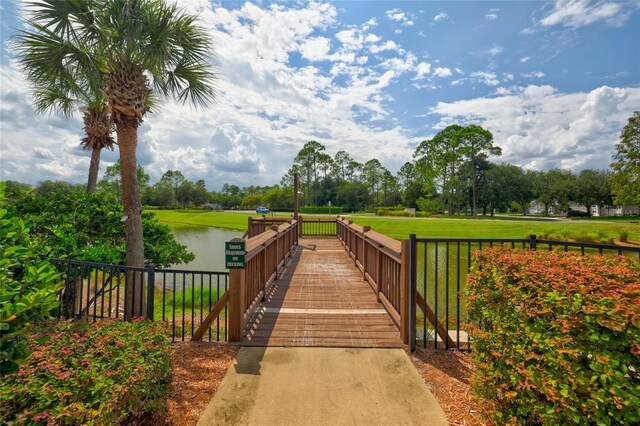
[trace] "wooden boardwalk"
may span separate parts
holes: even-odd
[[[291,346],[403,348],[398,328],[382,305],[376,301],[375,294],[338,240],[334,238],[314,239],[300,239],[298,248],[288,264],[270,288],[265,298],[247,323],[241,345],[246,346]]]

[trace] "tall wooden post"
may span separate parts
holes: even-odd
[[[294,209],[293,216],[294,220],[298,220],[299,208],[299,175],[298,173],[294,173]]]
[[[230,291],[229,304],[228,337],[228,342],[241,342],[244,326],[244,311],[243,302],[245,298],[245,269],[232,269],[230,272],[229,293]]]
[[[367,251],[366,232],[370,231],[371,227],[369,226],[364,226],[363,228],[363,232],[362,236],[363,240],[363,255],[362,260],[363,274],[363,278],[366,282],[367,266],[368,257],[367,255]]]
[[[245,307],[244,302],[246,298],[246,276],[245,269],[231,269],[229,272],[229,300],[228,339],[229,342],[240,342],[242,338],[245,323],[244,319]],[[240,238],[235,238],[230,241],[236,242],[239,241],[244,241]]]
[[[410,244],[408,240],[403,240],[401,243],[401,268],[400,303],[400,330],[402,342],[409,345],[409,323],[408,318],[410,279],[410,261],[409,250]]]

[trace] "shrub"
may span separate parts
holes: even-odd
[[[58,274],[50,263],[39,258],[33,250],[28,226],[10,211],[3,209],[4,195],[4,183],[0,187],[0,377],[18,370],[18,363],[27,358],[26,340],[18,334],[20,330],[45,317],[59,305],[56,296],[61,287],[56,281]]]
[[[145,321],[131,322],[104,321],[92,324],[84,321],[72,322],[53,322],[42,325],[32,337],[48,336],[49,340],[41,345],[30,345],[33,352],[18,373],[7,376],[0,386],[0,418],[22,424],[115,424],[132,420],[145,412],[163,408],[170,376],[170,344],[163,324]]]
[[[583,256],[574,253],[517,251],[495,248],[475,253],[467,288],[470,318],[479,322],[472,332],[476,369],[473,386],[486,415],[497,424],[640,424],[640,263],[623,257]]]
[[[300,214],[326,214],[337,215],[342,213],[343,211],[342,207],[336,206],[306,206],[304,207],[300,207]]]

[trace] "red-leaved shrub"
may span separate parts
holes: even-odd
[[[474,344],[473,356],[476,366],[473,387],[486,417],[497,424],[640,424],[640,262],[623,257],[583,256],[574,253],[512,250],[495,248],[475,253],[466,291],[471,319],[477,324],[472,333]]]
[[[163,409],[171,371],[171,349],[165,326],[160,322],[140,321],[130,322],[107,320],[94,323],[84,321],[70,322],[60,321],[42,324],[34,328],[30,348],[32,352],[17,373],[5,376],[0,384],[0,424],[78,425],[82,424],[111,425],[126,423],[135,423],[138,417],[154,410]],[[34,340],[43,337],[48,338],[44,343]]]

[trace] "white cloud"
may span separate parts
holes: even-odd
[[[439,13],[433,17],[433,20],[437,22],[445,20],[449,18],[449,16],[448,14],[444,12],[441,12]]]
[[[564,27],[573,29],[599,22],[603,22],[609,25],[616,27],[624,25],[630,15],[629,11],[625,10],[623,2],[577,0],[559,0],[554,5],[552,10],[536,23],[542,27],[549,27],[559,25]]]
[[[409,13],[404,12],[398,8],[394,8],[385,12],[386,17],[393,21],[401,23],[401,25],[407,27],[415,25],[414,19],[415,21],[415,16]]]
[[[426,62],[420,62],[416,67],[415,69],[416,73],[415,79],[420,79],[424,78],[430,73],[431,69],[431,64],[430,64]]]
[[[503,148],[503,155],[499,160],[535,169],[546,169],[557,167],[576,169],[585,168],[606,168],[610,162],[620,131],[627,119],[640,103],[640,88],[612,88],[603,86],[589,92],[561,93],[552,87],[532,85],[515,89],[512,94],[505,90],[503,95],[489,98],[484,97],[447,103],[441,102],[429,112],[442,116],[437,128],[442,128],[453,123],[474,123],[482,125],[494,134],[495,144]]]
[[[225,181],[241,185],[278,183],[304,142],[313,139],[322,142],[330,153],[343,149],[353,153],[358,161],[367,161],[372,151],[387,168],[397,171],[403,159],[410,158],[412,150],[404,130],[390,120],[388,88],[398,77],[415,69],[416,57],[396,47],[397,57],[392,61],[382,61],[367,56],[364,44],[369,35],[364,28],[374,26],[375,20],[369,21],[359,29],[348,28],[336,23],[337,10],[331,3],[254,5],[247,2],[238,9],[225,9],[225,3],[213,7],[208,0],[188,0],[179,4],[190,12],[198,13],[201,25],[208,29],[215,43],[218,101],[208,109],[195,109],[170,100],[162,100],[160,111],[147,116],[139,131],[138,159],[154,182],[169,168],[181,170],[190,180],[205,179],[208,189],[219,188]],[[13,64],[0,66],[0,109],[2,113],[0,147],[2,154],[0,179],[13,179],[32,183],[46,179],[62,179],[78,182],[86,181],[90,153],[82,151],[79,146],[82,124],[78,115],[69,121],[54,117],[35,117],[29,106],[31,101],[23,77]],[[312,62],[307,66],[293,66],[289,60],[295,53]],[[117,152],[103,155],[102,169],[117,159]],[[330,70],[314,66],[315,61],[334,61]],[[369,124],[377,120],[386,120],[385,125]],[[366,141],[370,149],[362,150],[362,141]],[[17,145],[28,145],[31,149],[16,149]]]
[[[492,56],[496,56],[503,52],[503,47],[499,46],[495,46],[487,50],[487,53]]]
[[[326,59],[330,50],[331,46],[330,39],[323,37],[317,37],[315,38],[311,38],[307,40],[300,46],[300,50],[302,57],[311,61],[321,61]]]
[[[520,58],[520,63],[525,63],[530,60],[530,57],[529,56],[525,56]]]
[[[495,13],[489,13],[485,15],[485,20],[490,21],[496,20],[498,17],[499,16]]]
[[[378,36],[374,34],[367,34],[367,35],[365,38],[365,42],[371,43],[375,43],[381,40],[382,39]]]
[[[399,22],[405,21],[407,18],[406,14],[399,9],[397,8],[393,8],[395,9],[387,10],[385,13],[388,19]]]
[[[533,72],[525,73],[521,73],[521,76],[525,78],[541,78],[545,76],[545,75],[543,72],[539,71],[535,71]]]
[[[379,53],[383,51],[390,50],[396,50],[399,48],[398,47],[394,41],[390,40],[389,40],[379,45],[373,45],[369,47],[370,52],[376,54],[374,53]]]
[[[495,73],[489,72],[472,72],[471,77],[475,78],[487,85],[490,86],[496,86],[500,83]]]
[[[452,75],[452,71],[449,68],[445,67],[436,67],[434,71],[434,76],[439,77],[448,77]]]

